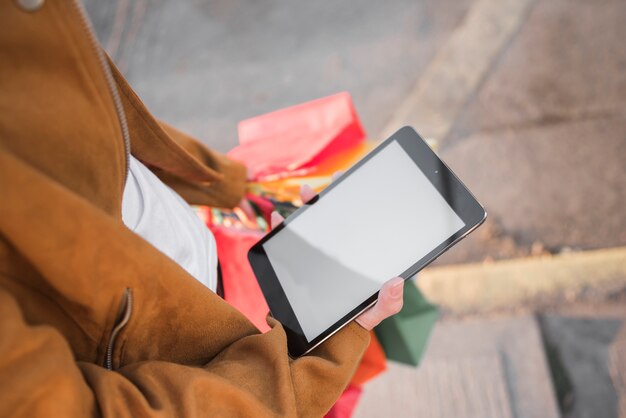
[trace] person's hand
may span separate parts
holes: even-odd
[[[356,322],[367,330],[371,330],[383,320],[399,312],[403,305],[403,295],[404,279],[400,277],[396,277],[384,283],[379,292],[378,300],[375,305],[364,312],[356,318]],[[315,192],[308,184],[301,187],[300,195],[303,202],[308,202],[316,196]],[[273,229],[285,219],[275,210],[271,215],[271,228]],[[334,181],[342,172],[338,172],[332,176]]]

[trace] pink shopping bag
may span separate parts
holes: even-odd
[[[259,116],[240,122],[238,128],[240,144],[227,154],[231,158],[245,162],[248,167],[252,181],[269,181],[281,178],[305,175],[322,161],[365,140],[365,133],[358,118],[350,96],[347,92],[337,94]]]

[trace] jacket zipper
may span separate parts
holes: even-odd
[[[132,313],[133,306],[132,289],[126,288],[120,306],[119,312],[116,320],[116,324],[113,329],[110,336],[106,350],[104,365],[108,370],[113,370],[113,359],[112,361],[114,347],[117,337],[122,330],[128,323]]]
[[[95,51],[109,89],[118,118],[123,138],[125,150],[125,175],[122,187],[123,189],[128,177],[130,166],[130,137],[126,117],[116,84],[112,75],[111,70],[102,49],[97,40],[94,29],[80,0],[73,0],[73,4],[92,46]],[[126,288],[123,296],[115,325],[111,333],[107,346],[105,356],[104,365],[108,370],[113,370],[113,352],[115,343],[118,336],[128,323],[132,313],[133,306],[132,289]]]
[[[94,49],[98,58],[111,94],[117,114],[124,141],[125,149],[125,160],[126,168],[124,182],[121,189],[123,189],[127,179],[129,171],[130,153],[130,142],[129,131],[125,114],[121,100],[113,77],[110,68],[103,51],[96,38],[94,29],[80,0],[74,0],[73,4],[78,13],[83,26]]]
[[[80,0],[73,0],[73,4],[92,46],[95,51],[109,89],[118,118],[123,138],[125,150],[125,175],[122,186],[123,189],[128,177],[130,166],[130,142],[129,131],[125,114],[121,100],[110,68],[103,51],[98,42],[92,25]],[[127,324],[129,322],[132,311],[132,290],[127,288],[124,294],[117,319],[116,324],[111,333],[106,350],[104,364],[107,369],[113,370],[113,361],[112,361],[114,345],[118,335]]]

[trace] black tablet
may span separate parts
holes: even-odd
[[[307,353],[376,302],[379,289],[384,282],[396,276],[410,278],[483,222],[486,216],[485,210],[456,176],[435,154],[420,136],[411,127],[404,127],[363,158],[310,202],[301,207],[250,249],[248,258],[269,306],[272,316],[282,323],[287,334],[289,354],[294,358]]]

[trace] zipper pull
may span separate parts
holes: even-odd
[[[109,370],[113,370],[113,359],[112,361],[114,347],[117,337],[121,331],[128,323],[131,317],[133,304],[132,293],[132,288],[126,288],[120,304],[119,310],[116,318],[115,325],[112,330],[106,350],[104,366]]]

